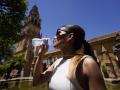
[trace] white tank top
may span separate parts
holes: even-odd
[[[77,80],[74,80],[75,83],[74,84],[67,78],[69,70],[69,66],[71,59],[63,60],[65,59],[61,58],[60,59],[59,58],[55,64],[53,72],[53,75],[50,80],[49,85],[49,89],[52,90],[83,90],[78,83]]]

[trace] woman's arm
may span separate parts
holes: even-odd
[[[106,90],[105,82],[104,81],[101,71],[99,67],[95,61],[95,60],[92,59],[94,58],[86,58],[83,63],[83,71],[84,75],[86,75],[88,79],[88,86],[89,90]]]
[[[43,83],[48,81],[50,79],[52,72],[52,70],[53,64],[50,68],[49,66],[49,70],[48,68],[44,73],[43,71],[43,67],[42,58],[43,58],[46,51],[47,51],[47,47],[44,45],[43,45],[39,48],[41,48],[41,52],[39,52],[39,56],[36,61],[34,68],[33,75],[33,86],[36,86]]]

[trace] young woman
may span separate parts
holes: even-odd
[[[96,61],[93,51],[90,45],[86,42],[85,37],[85,32],[80,26],[76,25],[65,25],[63,26],[57,30],[54,42],[54,47],[61,50],[63,57],[57,60],[44,72],[43,73],[42,58],[43,58],[46,51],[47,51],[47,47],[44,44],[39,47],[42,49],[40,53],[39,51],[39,56],[36,62],[34,70],[33,81],[33,86],[34,86],[47,82],[49,83],[49,89],[52,90],[106,90],[105,84],[99,66]]]

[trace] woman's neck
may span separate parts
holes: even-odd
[[[76,53],[70,50],[67,50],[62,52],[63,58],[67,59],[72,58],[75,54]]]
[[[66,50],[64,51],[63,49],[62,55],[63,53],[63,58],[68,59],[74,57],[76,55],[83,55],[84,53],[83,49],[80,49],[76,51],[70,50]]]

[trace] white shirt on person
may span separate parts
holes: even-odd
[[[71,59],[63,60],[65,59],[62,58],[58,59],[54,66],[53,75],[50,80],[49,83],[49,89],[52,90],[84,90],[82,88],[78,83],[76,77],[74,80],[75,83],[73,83],[67,78],[69,70],[69,66],[71,61]]]

